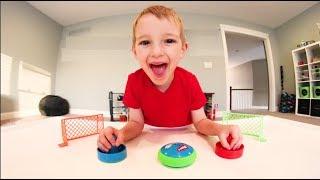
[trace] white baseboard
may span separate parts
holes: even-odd
[[[1,113],[1,120],[12,119],[18,118],[22,118],[32,116],[41,115],[41,114],[38,109],[37,110],[19,111],[11,112]],[[86,115],[103,114],[104,117],[110,117],[110,112],[108,111],[89,110],[85,109],[70,109],[70,114]]]
[[[250,108],[257,109],[268,109],[268,106],[253,106]]]
[[[106,117],[110,118],[110,112],[108,111],[91,110],[86,109],[70,109],[70,114],[85,115],[103,114],[104,117]],[[216,117],[221,117],[223,116],[223,112],[225,111],[217,111],[216,113]]]
[[[28,110],[26,111],[17,111],[13,112],[1,113],[1,120],[11,119],[20,118],[31,116],[40,115],[42,114],[38,111],[40,110]]]
[[[18,118],[22,118],[30,116],[40,115],[42,114],[38,111],[40,110],[31,110],[29,111],[19,111],[13,112],[1,113],[1,120],[11,119]],[[69,113],[71,114],[84,115],[90,115],[99,114],[103,114],[104,117],[106,117],[110,118],[110,112],[108,111],[95,110],[81,109],[73,109],[71,108]],[[224,111],[217,111],[216,113],[216,117],[222,117],[222,112]]]
[[[110,112],[108,111],[95,110],[81,109],[70,109],[70,114],[85,115],[103,114],[104,117],[110,117]]]

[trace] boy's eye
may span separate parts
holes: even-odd
[[[165,43],[172,44],[170,43],[175,43],[177,41],[173,39],[167,39],[166,38]]]
[[[143,40],[145,41],[142,41],[138,44],[141,45],[145,46],[151,43],[147,40]]]

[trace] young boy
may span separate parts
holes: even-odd
[[[173,9],[162,6],[152,6],[143,10],[137,17],[133,25],[133,35],[132,52],[142,68],[129,75],[125,91],[123,102],[129,109],[129,119],[127,124],[120,130],[109,126],[102,130],[99,136],[97,144],[101,150],[108,151],[111,147],[110,143],[117,146],[126,142],[140,135],[144,127],[144,123],[154,126],[163,127],[182,127],[193,123],[197,131],[205,135],[217,135],[225,148],[230,149],[238,149],[242,143],[242,138],[239,127],[235,125],[222,125],[206,118],[204,110],[204,106],[206,102],[206,98],[195,75],[177,66],[180,60],[185,56],[188,46],[184,35],[183,24],[180,18]],[[233,139],[230,144],[226,141],[230,133]],[[112,134],[116,135],[117,139],[115,141]]]

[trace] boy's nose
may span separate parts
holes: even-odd
[[[151,52],[151,55],[155,57],[162,56],[163,54],[163,47],[162,49],[161,45],[153,45]]]

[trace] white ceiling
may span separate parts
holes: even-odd
[[[60,24],[65,26],[101,17],[133,13],[137,13],[147,6],[155,4],[162,4],[174,8],[177,12],[182,12],[202,14],[207,14],[236,19],[256,24],[263,25],[270,28],[275,28],[286,22],[304,11],[320,1],[26,1],[30,4]]]
[[[228,53],[228,67],[231,68],[253,60],[258,60],[265,59],[265,51],[264,46],[263,39],[243,34],[233,33],[228,32],[227,34],[226,32],[226,38]]]

